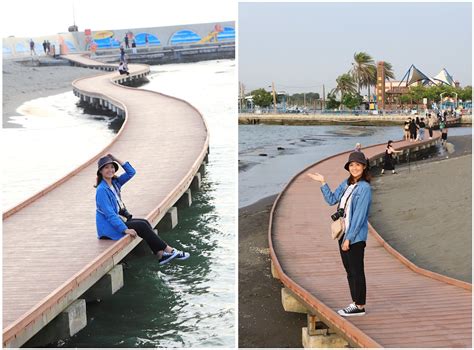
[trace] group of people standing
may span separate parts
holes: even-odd
[[[420,117],[413,118],[409,117],[404,123],[404,140],[412,142],[417,141],[423,141],[425,136],[425,129],[427,129],[429,133],[429,139],[431,140],[433,137],[433,130],[436,124],[439,123],[439,128],[442,134],[442,142],[446,142],[447,136],[446,116],[438,113],[437,117],[430,113],[426,113],[426,123],[424,117],[418,118]]]
[[[127,33],[124,38],[124,45],[126,49],[130,49],[130,46],[132,49],[136,49],[136,42],[134,38],[131,39],[131,45],[130,43],[130,39]],[[136,53],[135,51],[134,53]]]
[[[404,139],[411,142],[416,141],[420,141],[424,140],[424,129],[429,127],[429,120],[428,122],[428,126],[423,117],[420,119],[419,117],[413,118],[409,117],[404,124]],[[432,136],[432,130],[433,124],[430,130],[430,139]]]
[[[133,36],[130,38],[128,33],[126,33],[124,38],[123,45],[122,43],[121,48],[130,49],[130,48],[132,49],[132,53],[135,54],[137,53],[137,45],[134,37]],[[147,47],[148,45],[148,36],[147,35],[145,36]],[[131,39],[131,44],[130,42]]]
[[[50,40],[44,40],[42,44],[44,51],[45,55],[50,55],[51,51],[51,43],[48,41]],[[33,57],[33,55],[37,56],[38,55],[36,52],[35,47],[35,43],[33,39],[30,39],[29,44],[30,49],[30,53]]]
[[[44,53],[48,55],[50,54],[51,49],[51,45],[49,41],[50,40],[44,40],[43,44],[41,45],[43,45]]]

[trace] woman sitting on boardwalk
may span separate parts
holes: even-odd
[[[338,208],[345,209],[343,214],[345,226],[345,231],[339,242],[339,249],[343,264],[346,271],[351,295],[353,301],[347,308],[337,311],[342,316],[358,316],[365,315],[366,293],[366,284],[364,268],[364,254],[368,232],[368,216],[371,203],[371,196],[370,175],[368,171],[366,156],[361,152],[352,152],[349,156],[348,162],[343,166],[350,174],[349,178],[343,181],[333,193],[325,181],[324,175],[316,173],[307,175],[313,179],[322,183],[321,190],[326,201],[329,205],[333,205],[339,202]]]
[[[162,265],[167,263],[174,259],[183,260],[188,258],[191,254],[180,251],[169,246],[154,232],[152,227],[147,220],[134,218],[127,210],[121,199],[120,188],[136,174],[135,169],[127,162],[123,163],[109,153],[107,156],[101,158],[98,163],[96,190],[96,222],[98,237],[101,239],[108,239],[117,240],[128,234],[134,239],[137,235],[145,240],[153,252],[159,258],[159,264]],[[125,173],[118,177],[115,174],[119,167],[117,163],[121,164]]]
[[[119,65],[118,70],[120,74],[121,75],[127,74],[126,75],[128,76],[130,74],[129,72],[127,63],[125,61],[121,61]]]

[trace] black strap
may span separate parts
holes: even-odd
[[[357,186],[357,183],[353,188],[351,192],[347,198],[343,210],[344,208],[344,218],[346,214],[346,210],[347,204],[348,202],[350,197],[351,197]],[[339,200],[338,209],[339,209],[341,201],[349,187],[349,185],[345,190],[342,197],[341,198],[340,202]]]

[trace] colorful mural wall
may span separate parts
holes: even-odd
[[[2,43],[3,49],[2,51],[5,58],[14,57],[30,56],[34,55],[39,56],[44,56],[47,54],[44,50],[43,43],[45,40],[49,41],[51,49],[49,53],[53,54],[53,49],[55,53],[59,53],[60,45],[61,45],[61,54],[78,52],[80,46],[74,35],[67,33],[50,36],[46,36],[30,38],[21,38],[11,37],[3,39]],[[30,50],[30,40],[33,40],[34,44],[34,51]]]
[[[48,40],[55,47],[56,53],[59,53],[60,46],[62,54],[84,51],[94,52],[98,50],[118,49],[121,45],[126,48],[131,48],[134,46],[138,48],[146,47],[153,48],[159,48],[165,46],[178,46],[218,42],[231,42],[235,41],[235,33],[234,22],[225,22],[221,23],[195,24],[187,25],[136,29],[106,30],[94,31],[87,29],[82,32],[64,33],[41,37],[34,37],[35,47],[35,51],[37,55],[45,55],[42,44],[44,40]],[[30,56],[31,54],[29,43],[31,38],[20,38],[11,37],[3,39],[3,57]]]

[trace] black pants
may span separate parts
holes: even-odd
[[[162,240],[153,230],[153,229],[148,221],[144,219],[132,218],[125,223],[128,228],[133,229],[137,232],[138,236],[144,239],[155,255],[156,255],[158,251],[162,251],[167,247],[167,243]]]
[[[346,252],[342,251],[341,246],[343,242],[342,238],[339,242],[339,247],[340,253],[345,270],[346,270],[352,301],[359,305],[365,305],[366,301],[366,283],[364,269],[364,254],[366,243],[363,241],[358,242],[349,246],[350,249]]]
[[[433,135],[433,128],[429,128],[429,136],[432,137]]]

